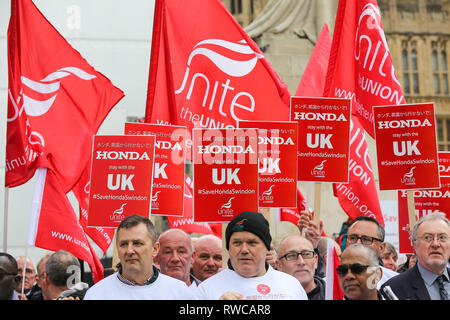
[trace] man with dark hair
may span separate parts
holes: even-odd
[[[378,290],[381,286],[381,285],[389,279],[399,274],[398,273],[389,269],[384,267],[381,257],[385,249],[386,245],[384,241],[385,237],[385,231],[383,226],[374,218],[366,216],[360,216],[353,221],[348,230],[347,241],[347,246],[357,243],[360,243],[374,251],[378,257],[379,263],[382,270],[382,279],[378,283]]]
[[[85,295],[84,300],[170,300],[183,299],[188,300],[192,298],[191,292],[184,282],[170,277],[161,273],[153,264],[153,258],[159,250],[159,244],[156,240],[157,234],[155,227],[148,218],[137,215],[133,215],[124,219],[120,224],[117,229],[116,243],[118,256],[120,261],[120,267],[118,271],[112,275],[100,281],[90,288]]]
[[[13,256],[7,253],[0,252],[0,300],[20,300],[19,296],[15,289],[18,285],[20,281],[20,277],[18,275],[18,266],[16,261]]]
[[[69,295],[63,292],[70,290],[71,294],[79,293],[71,296],[75,298],[82,299],[87,288],[87,284],[81,283],[81,273],[80,264],[77,258],[69,252],[63,250],[59,250],[50,255],[45,264],[45,269],[42,285],[42,294],[45,300],[54,300],[59,298],[68,297]]]
[[[242,212],[232,219],[228,225],[225,233],[226,239],[226,245],[229,255],[228,268],[208,278],[197,287],[196,295],[197,299],[206,300],[215,300],[219,299],[230,300],[248,299],[253,300],[308,300],[305,291],[297,279],[286,273],[275,270],[266,262],[266,257],[271,245],[271,237],[268,222],[260,212]]]

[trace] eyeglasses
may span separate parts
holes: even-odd
[[[344,277],[348,272],[349,268],[352,273],[353,274],[357,275],[361,274],[367,270],[367,268],[371,265],[362,265],[358,263],[355,263],[350,265],[343,264],[345,265],[339,265],[336,269],[337,272],[340,277]]]
[[[286,261],[295,261],[298,259],[299,255],[301,255],[303,259],[311,259],[315,256],[315,252],[314,251],[304,250],[305,251],[297,252],[291,252],[286,254],[279,258],[280,259],[286,258]]]
[[[17,276],[17,273],[9,273],[1,269],[0,270],[0,281],[3,280],[5,276]]]
[[[347,236],[347,241],[352,244],[355,243],[360,239],[362,244],[365,245],[370,245],[372,244],[374,240],[381,242],[383,242],[383,240],[374,237],[366,236],[360,236],[354,235],[351,235]]]
[[[449,237],[445,234],[434,235],[430,234],[427,234],[418,238],[424,241],[424,242],[429,243],[433,242],[435,239],[439,242],[441,243],[445,243],[447,242]]]

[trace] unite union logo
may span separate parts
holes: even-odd
[[[327,160],[323,160],[320,164],[315,166],[311,171],[311,175],[322,178],[326,176],[325,175],[324,165]]]
[[[412,167],[409,172],[405,173],[402,179],[401,178],[401,183],[405,184],[406,185],[415,185],[416,183],[413,171],[415,168],[416,167]]]
[[[232,207],[232,201],[234,198],[235,197],[231,197],[226,203],[222,205],[218,211],[218,214],[224,217],[229,217],[233,216],[233,214],[234,210],[230,207]]]
[[[114,222],[119,222],[125,218],[124,214],[124,208],[127,203],[123,203],[120,208],[116,209],[110,217],[110,220]]]
[[[272,194],[273,193],[273,189],[275,185],[271,185],[268,189],[263,192],[262,191],[261,200],[267,203],[273,203],[274,198]]]
[[[8,113],[7,121],[11,122],[17,119],[22,115],[23,111],[30,117],[38,117],[43,115],[48,112],[54,103],[61,85],[61,79],[71,75],[73,75],[83,80],[91,80],[97,77],[75,67],[63,67],[49,74],[42,79],[37,81],[31,79],[21,75],[21,82],[22,86],[19,93],[18,97],[15,99],[10,89],[8,92],[13,111],[11,117]],[[30,144],[39,144],[45,147],[45,141],[43,136],[37,131],[31,131],[28,139]]]

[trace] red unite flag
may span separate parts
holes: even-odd
[[[384,32],[382,27],[380,12],[376,0],[340,0],[338,7],[324,92],[324,96],[347,98],[352,98],[352,118],[350,148],[351,153],[349,167],[350,175],[348,184],[334,184],[333,189],[342,207],[349,217],[353,219],[361,215],[372,216],[384,225],[384,220],[382,214],[364,132],[365,131],[374,136],[372,107],[378,105],[385,105],[404,104],[405,100],[393,66]]]
[[[91,157],[92,138],[109,112],[124,95],[122,91],[114,86],[107,78],[93,68],[57,31],[30,0],[11,0],[11,15],[8,30],[8,104],[7,125],[6,174],[5,185],[10,188],[26,183],[39,167],[45,174],[40,176],[40,186],[35,188],[35,196],[31,217],[33,227],[30,228],[29,242],[35,246],[51,250],[64,249],[89,263],[95,282],[103,278],[103,268],[96,255],[93,251],[66,195],[75,186]]]
[[[89,264],[94,282],[97,282],[103,278],[104,269],[98,257],[91,246],[82,227],[78,221],[75,213],[55,174],[51,170],[44,168],[38,168],[36,174],[36,181],[35,196],[30,217],[30,226],[29,231],[28,244],[41,248],[53,251],[64,250],[70,252],[76,257],[85,261]]]
[[[396,75],[385,36],[381,21],[381,15],[376,0],[340,0],[338,6],[325,88],[324,92],[325,96],[353,99],[352,112],[360,121],[364,129],[374,138],[372,107],[380,105],[396,105],[405,103],[405,99],[399,82]]]
[[[180,5],[178,0],[156,0],[149,76],[145,122],[163,124],[182,125],[187,127],[190,133],[193,127],[212,128],[236,128],[238,120],[256,120],[289,121],[289,102],[290,94],[285,83],[283,83],[257,46],[236,21],[220,0],[196,0]]]
[[[90,158],[92,145],[92,138],[109,112],[124,95],[122,91],[114,86],[107,78],[97,71],[75,50],[71,46],[45,18],[31,0],[11,0],[11,16],[8,31],[8,101],[6,167],[6,187],[14,187],[23,184],[31,178],[38,167],[47,167],[55,173],[65,192],[69,192],[79,178]]]

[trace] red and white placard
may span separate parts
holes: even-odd
[[[374,123],[380,190],[395,190],[440,188],[434,109],[434,103],[424,103],[422,104],[407,104],[391,106],[373,106]]]
[[[277,122],[273,121],[239,121],[238,128],[258,128],[258,134],[259,190],[259,207],[295,208],[297,204],[297,158],[296,154],[297,148],[297,122],[281,121]]]
[[[348,168],[349,162],[351,99],[304,97],[291,97],[291,121],[298,121],[298,180],[305,181],[347,183],[349,180],[349,172]]]
[[[155,136],[147,136],[115,135],[101,136],[94,136],[88,214],[88,226],[111,227],[117,227],[123,219],[133,214],[149,217],[151,213],[150,202],[152,191],[152,183],[155,141]]]
[[[142,123],[125,123],[125,134],[130,135],[153,135],[156,137],[155,148],[152,196],[152,201],[151,206],[153,215],[179,216],[183,216],[184,186],[184,176],[186,153],[186,149],[187,131],[186,127],[169,125],[165,125]]]
[[[258,138],[256,129],[209,129],[193,128],[194,189],[194,222],[227,222],[242,211],[258,211]]]

